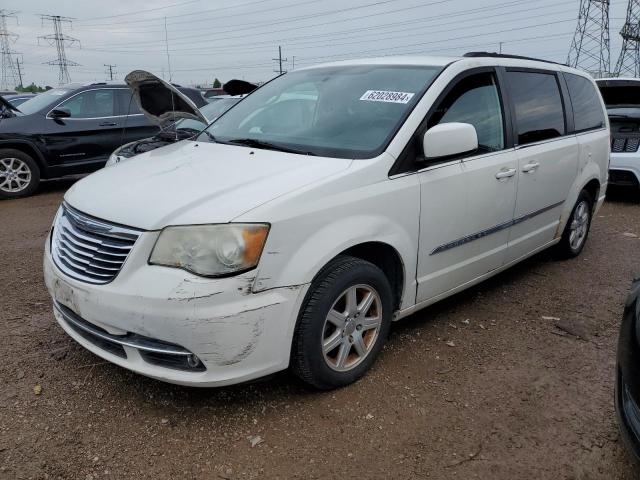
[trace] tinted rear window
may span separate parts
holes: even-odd
[[[574,113],[575,130],[578,132],[603,127],[605,123],[604,113],[602,107],[599,96],[593,83],[587,79],[577,75],[569,74],[565,74],[565,76]]]
[[[509,88],[515,107],[518,141],[519,145],[555,138],[565,134],[565,120],[562,99],[556,77],[553,73],[521,72],[512,71],[507,73]]]

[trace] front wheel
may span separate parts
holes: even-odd
[[[31,195],[37,188],[40,178],[40,173],[37,163],[27,154],[21,151],[13,149],[0,149],[0,199],[5,199],[16,198]]]
[[[558,251],[561,256],[565,258],[572,258],[578,256],[583,249],[587,239],[592,219],[593,205],[593,201],[589,193],[584,189],[579,196],[564,230],[561,241],[558,245]]]
[[[354,257],[340,256],[325,267],[312,284],[298,322],[294,336],[291,361],[291,367],[295,374],[308,384],[320,389],[332,389],[355,382],[371,367],[387,339],[391,321],[393,297],[390,285],[384,273],[372,263]]]

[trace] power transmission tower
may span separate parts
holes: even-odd
[[[614,74],[617,76],[624,76],[629,75],[635,77],[640,76],[640,0],[629,0],[625,24],[620,33],[623,39],[623,43],[620,55],[617,61]]]
[[[282,55],[282,49],[280,45],[278,48],[278,58],[273,58],[274,61],[278,62],[279,66],[279,68],[273,71],[278,73],[281,75],[287,71],[283,69],[283,62],[288,62],[287,58],[283,58]]]
[[[114,75],[116,72],[115,73],[113,69],[117,66],[116,65],[108,64],[103,64],[104,66],[108,68],[108,72],[110,80],[114,80]]]
[[[68,17],[63,17],[55,15],[41,15],[42,23],[49,21],[53,22],[54,34],[39,37],[39,40],[42,39],[46,41],[51,45],[55,44],[57,51],[57,59],[44,63],[50,65],[57,65],[59,68],[59,85],[71,82],[68,70],[68,66],[78,66],[79,64],[66,58],[65,45],[71,46],[80,43],[78,39],[65,35],[62,30],[62,24],[65,23],[71,24],[72,19]]]
[[[0,52],[1,56],[0,63],[1,70],[0,79],[0,89],[11,89],[18,85],[18,76],[15,64],[12,56],[14,52],[11,51],[10,44],[11,40],[15,41],[19,36],[8,31],[7,26],[7,19],[12,17],[17,19],[16,15],[17,11],[9,11],[4,9],[0,9]]]
[[[599,78],[608,76],[610,72],[610,49],[609,12],[610,0],[581,0],[577,26],[567,59],[567,64],[586,71]]]

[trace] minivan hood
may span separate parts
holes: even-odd
[[[131,72],[125,77],[125,81],[133,91],[133,95],[140,109],[151,122],[161,127],[166,124],[181,118],[188,118],[201,121],[205,124],[209,123],[192,101],[175,87],[149,72],[141,70],[136,70]]]
[[[115,168],[103,169],[77,182],[65,195],[65,201],[78,210],[101,219],[146,230],[157,230],[169,225],[182,225],[230,222],[240,215],[277,197],[347,169],[352,160],[307,156],[231,145],[184,141],[139,155]]]

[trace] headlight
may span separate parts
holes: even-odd
[[[121,159],[117,154],[118,150],[117,150],[111,154],[104,167],[108,167],[113,166],[119,163]]]
[[[218,225],[184,226],[166,227],[160,234],[149,259],[150,264],[184,269],[198,275],[211,277],[228,275],[251,269],[258,264],[269,230],[269,224],[222,224]]]

